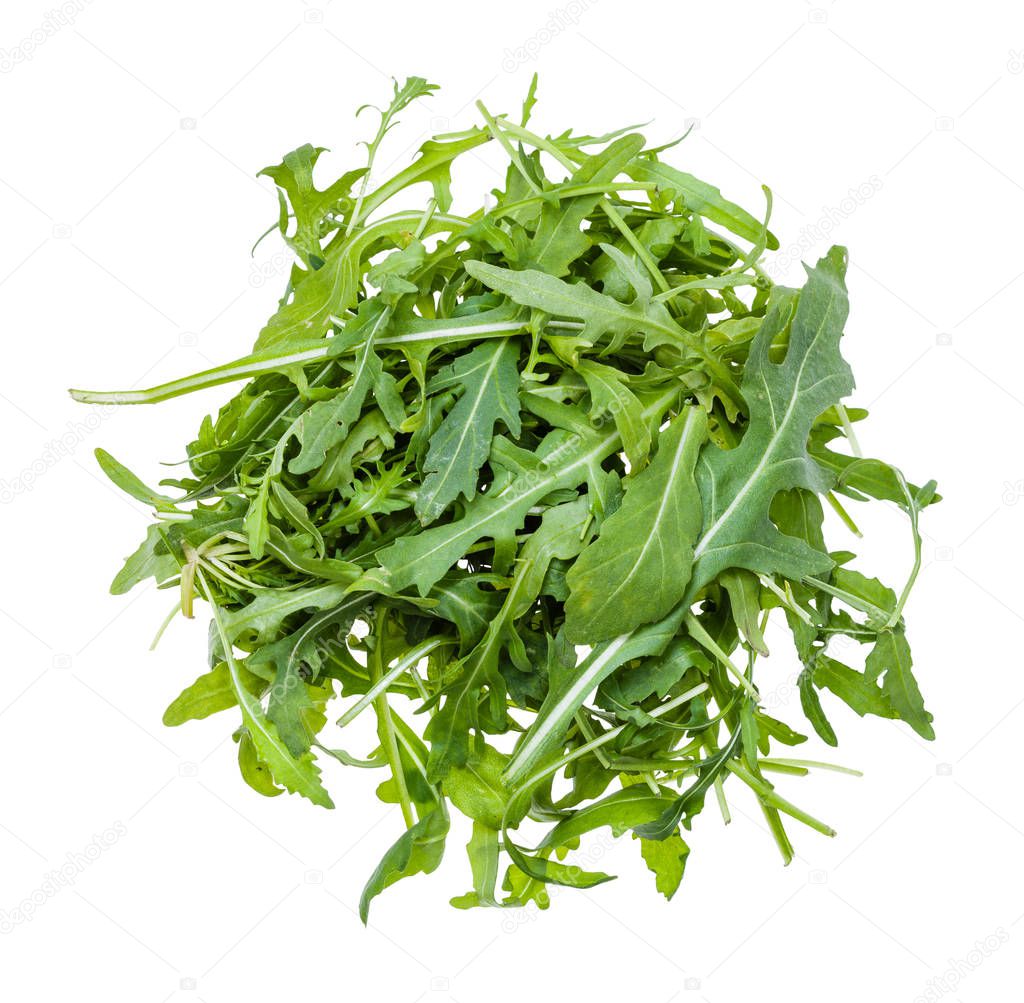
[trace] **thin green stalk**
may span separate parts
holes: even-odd
[[[861,771],[848,767],[821,761],[786,758],[761,758],[759,761],[762,766],[786,766],[800,768],[805,770],[818,769],[836,772],[858,777],[864,776]]]
[[[386,751],[392,775],[406,827],[410,828],[417,822],[406,782],[396,735],[386,691],[381,691],[376,696],[374,701],[381,741]],[[382,678],[381,652],[383,645],[383,627],[385,616],[382,610],[378,618],[376,644],[368,659],[372,682],[375,686]]]
[[[850,445],[851,451],[856,458],[863,458],[863,454],[855,431],[846,408],[842,402],[838,402],[836,408],[845,436]]]
[[[864,536],[854,521],[833,491],[826,492],[826,498],[829,504],[847,527],[856,537],[861,538]]]
[[[371,704],[376,702],[379,697],[384,694],[390,685],[404,673],[413,668],[432,651],[444,644],[452,642],[444,638],[432,638],[407,651],[387,672],[379,677],[365,694],[337,720],[338,727],[342,728],[348,725]]]
[[[770,806],[762,799],[759,803],[766,822],[783,859],[785,866],[792,862],[794,850],[777,808]]]
[[[586,740],[590,743],[597,737],[594,731],[590,726],[581,707],[574,716],[577,725]],[[600,749],[600,747],[594,747],[594,754],[604,769],[609,769],[609,760]]]
[[[570,763],[613,741],[631,725],[623,724],[609,730],[593,740],[578,747],[552,764],[534,774],[517,787],[521,791],[528,790],[547,777],[553,775]],[[658,718],[684,704],[709,688],[707,683],[701,683],[691,689],[649,712],[649,717]]]
[[[897,478],[907,503],[907,512],[910,519],[913,539],[914,559],[911,571],[893,611],[886,624],[886,628],[892,628],[900,621],[903,609],[920,571],[922,563],[922,540],[918,525],[919,509],[917,501],[912,494],[902,472],[896,468],[892,468]]]
[[[731,815],[724,789],[723,780],[721,774],[715,776],[714,784],[714,788],[721,815],[723,820],[723,824],[727,825],[731,823]]]
[[[529,188],[538,196],[543,197],[543,193],[522,163],[518,153],[508,140],[504,133],[498,126],[494,118],[485,107],[482,101],[477,101],[476,104],[484,119],[490,132],[499,142],[514,165],[517,169]]]
[[[741,779],[765,801],[773,807],[825,835],[832,836],[836,834],[834,829],[791,803],[776,792],[773,787],[765,781],[759,779],[745,767],[736,760],[729,760],[724,767]]]
[[[736,680],[747,694],[756,701],[759,697],[757,690],[752,684],[708,633],[692,613],[687,613],[684,621],[692,637],[703,647],[711,653]]]
[[[762,585],[774,594],[782,604],[806,624],[813,625],[812,619],[808,612],[798,605],[792,595],[778,586],[772,577],[767,575],[757,575],[758,579]]]

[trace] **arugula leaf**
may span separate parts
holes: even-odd
[[[367,923],[371,901],[386,888],[402,878],[418,873],[430,873],[440,864],[444,851],[444,845],[450,826],[450,818],[446,809],[441,805],[420,819],[404,832],[387,851],[369,879],[362,893],[359,904],[359,915],[363,922]]]
[[[823,493],[830,485],[829,478],[807,453],[806,442],[816,416],[853,390],[852,374],[839,353],[839,342],[849,309],[844,282],[846,251],[836,247],[809,272],[794,312],[794,293],[783,294],[770,310],[750,347],[742,387],[751,419],[736,449],[703,452],[696,468],[704,510],[704,528],[694,551],[692,594],[728,567],[741,567],[760,573],[779,573],[796,580],[832,567],[831,559],[798,538],[782,534],[768,519],[771,502],[777,492],[798,487]],[[789,331],[784,362],[775,363],[768,356],[774,340]]]
[[[609,414],[614,421],[622,441],[623,449],[632,469],[639,469],[646,462],[651,445],[651,432],[643,417],[643,409],[639,400],[626,384],[629,377],[618,370],[589,359],[581,359],[575,367],[586,383],[591,396],[590,418],[596,419]]]
[[[471,758],[462,766],[451,768],[444,781],[444,793],[462,814],[493,831],[501,828],[503,818],[511,800],[511,793],[505,787],[502,775],[508,758],[489,746],[485,746],[482,754]]]
[[[658,452],[650,465],[630,480],[621,507],[606,520],[595,543],[585,549],[566,577],[571,592],[565,607],[567,637],[572,643],[589,644],[630,632],[642,624],[663,618],[682,598],[688,587],[693,544],[700,529],[700,498],[692,473],[706,436],[706,415],[698,408],[690,408],[674,418],[660,435]]]
[[[816,660],[812,677],[815,684],[829,690],[860,715],[871,714],[887,718],[897,717],[898,713],[886,695],[871,676],[856,671],[825,655],[819,655]]]
[[[690,851],[689,847],[677,832],[676,833],[663,840],[648,840],[637,837],[640,841],[641,854],[648,868],[656,876],[656,889],[670,901],[682,882],[687,859]]]
[[[292,793],[298,793],[322,807],[333,808],[333,803],[320,779],[320,772],[311,753],[305,752],[299,756],[294,756],[282,740],[274,724],[266,717],[259,702],[247,689],[241,667],[236,660],[225,624],[214,606],[214,622],[228,670],[229,679],[237,702],[241,710],[243,727],[251,743],[253,756],[266,766],[273,780]],[[199,569],[198,574],[205,592],[210,591],[203,572]]]
[[[203,719],[215,713],[239,705],[227,662],[219,662],[212,670],[200,676],[181,693],[165,710],[162,720],[166,726],[174,727],[191,720]],[[240,666],[239,677],[244,688],[255,697],[265,689],[266,682],[261,678]]]
[[[467,845],[467,853],[469,857],[473,879],[473,891],[450,899],[451,905],[457,908],[464,909],[482,906],[495,906],[499,905],[495,895],[495,888],[500,866],[499,832],[478,821],[474,821],[471,840]]]
[[[882,630],[866,662],[865,675],[870,679],[882,678],[882,694],[890,703],[900,718],[908,723],[922,737],[929,740],[935,738],[931,714],[926,710],[918,685],[911,672],[911,654],[903,628]]]
[[[174,499],[154,491],[146,486],[140,479],[103,449],[98,448],[93,452],[101,469],[117,487],[138,500],[153,506],[159,510],[175,510]]]
[[[112,581],[109,592],[116,595],[125,594],[136,585],[149,578],[155,579],[157,583],[162,583],[178,574],[181,567],[181,562],[170,548],[163,527],[159,523],[148,527],[144,541],[125,561],[124,565]]]
[[[303,257],[308,267],[318,267],[322,251],[323,223],[329,211],[343,209],[354,183],[367,174],[367,168],[363,167],[345,173],[324,191],[316,190],[312,177],[315,166],[324,148],[304,144],[295,150],[285,154],[281,164],[264,168],[259,174],[270,177],[278,186],[281,200],[280,232],[292,248]],[[296,223],[295,235],[289,237],[287,233],[289,216],[294,216]],[[289,214],[286,199],[292,209]]]
[[[640,335],[643,347],[648,350],[661,345],[681,346],[695,340],[674,323],[666,307],[660,304],[622,303],[581,283],[570,283],[542,271],[531,269],[514,270],[495,266],[481,261],[468,261],[465,266],[469,275],[518,304],[542,310],[555,316],[573,318],[583,322],[580,337],[594,346],[607,336],[613,346],[618,346],[630,336]]]
[[[476,494],[479,470],[488,458],[494,425],[500,418],[514,437],[521,433],[518,396],[519,373],[516,361],[518,347],[512,338],[485,343],[463,355],[439,375],[439,383],[458,382],[463,391],[457,402],[432,435],[424,464],[424,478],[415,503],[415,510],[423,524],[431,523],[460,495],[469,500]]]

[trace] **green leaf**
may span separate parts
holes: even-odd
[[[138,500],[161,510],[175,507],[174,499],[154,491],[148,487],[134,474],[103,449],[96,448],[94,454],[102,470],[113,483],[123,491]]]
[[[614,875],[609,875],[602,872],[588,872],[576,865],[568,865],[547,859],[526,854],[513,843],[507,840],[505,845],[514,864],[526,875],[536,881],[574,888],[591,888],[614,879]]]
[[[815,660],[812,678],[816,685],[829,690],[838,697],[859,715],[871,714],[886,718],[893,718],[898,716],[895,709],[874,678],[850,668],[827,655],[819,655]]]
[[[695,550],[691,595],[727,568],[738,567],[766,574],[777,573],[794,580],[831,568],[832,560],[799,538],[782,534],[769,520],[770,505],[777,492],[798,487],[820,492],[826,490],[830,480],[805,449],[811,426],[819,414],[851,391],[854,382],[838,349],[849,306],[844,283],[846,251],[836,247],[808,273],[808,280],[793,311],[795,293],[779,296],[752,344],[741,387],[749,409],[749,424],[738,447],[728,450],[704,450],[696,471],[704,509],[704,528]],[[783,363],[770,361],[769,348],[788,329],[790,338]]]
[[[906,499],[895,468],[881,460],[870,458],[861,458],[836,452],[828,448],[826,444],[842,435],[841,430],[823,424],[812,429],[808,451],[820,465],[836,476],[835,491],[864,502],[868,497],[891,502],[906,508]],[[923,507],[938,501],[940,496],[931,493],[918,503]],[[910,485],[911,492],[916,496],[920,496],[921,488]]]
[[[326,723],[325,707],[333,692],[329,686],[315,686],[305,683],[298,672],[297,667],[293,664],[280,669],[270,689],[266,715],[277,729],[279,735],[291,754],[298,757],[310,750],[314,740]]]
[[[410,212],[394,215],[359,230],[349,238],[329,243],[321,267],[306,273],[296,285],[293,296],[279,308],[260,332],[255,347],[258,352],[265,349],[289,350],[324,335],[334,316],[339,316],[356,305],[358,299],[363,256],[383,235],[404,233],[420,222],[421,213]],[[361,210],[364,217],[388,198],[412,184],[427,181],[443,189],[447,185],[451,160],[486,141],[489,137],[486,131],[476,130],[450,141],[430,140],[421,147],[419,159],[411,166],[383,184],[363,200]],[[440,214],[427,223],[424,235],[451,227],[455,221]]]
[[[242,670],[233,653],[231,635],[222,614],[212,605],[214,623],[236,698],[242,713],[243,727],[251,740],[256,758],[266,765],[275,781],[291,793],[297,793],[324,807],[333,808],[333,804],[320,779],[320,771],[311,752],[306,752],[300,756],[294,756],[280,737],[275,725],[266,716],[259,701],[245,687]],[[200,568],[197,573],[205,594],[210,595],[209,583]]]
[[[646,786],[631,785],[571,814],[550,830],[533,854],[526,853],[506,839],[510,854],[516,866],[536,880],[569,887],[588,888],[612,880],[612,876],[599,872],[587,872],[575,865],[567,865],[546,859],[550,852],[575,843],[582,835],[604,826],[610,826],[616,835],[633,827],[657,819],[672,801],[670,794],[655,795]]]
[[[443,780],[452,766],[466,765],[469,754],[469,732],[478,726],[478,703],[483,686],[489,686],[492,707],[503,696],[504,682],[499,670],[499,659],[503,646],[518,639],[512,627],[513,621],[527,612],[539,594],[549,565],[555,559],[567,560],[577,555],[584,544],[583,528],[587,518],[585,499],[579,499],[547,510],[540,526],[524,546],[510,587],[500,610],[490,623],[481,641],[459,664],[455,682],[447,688],[443,703],[426,728],[425,735],[432,744],[427,772],[431,780]]]
[[[258,173],[270,177],[287,197],[296,221],[296,231],[293,237],[287,237],[288,213],[283,214],[279,227],[283,236],[294,249],[301,254],[308,265],[312,259],[322,255],[320,226],[326,214],[348,196],[354,183],[366,174],[366,168],[360,168],[347,172],[323,191],[317,190],[312,179],[313,170],[324,148],[304,144],[284,156],[281,164],[266,167]]]
[[[622,303],[581,283],[572,284],[536,269],[510,270],[478,261],[469,261],[464,265],[469,275],[518,304],[542,310],[555,316],[574,318],[584,322],[580,338],[594,345],[609,337],[612,346],[618,346],[631,335],[639,336],[646,351],[660,345],[686,346],[692,339],[676,325],[665,307],[661,304],[636,302],[629,304]]]
[[[923,738],[931,740],[935,737],[931,715],[926,709],[916,680],[913,675],[911,653],[903,629],[897,628],[880,632],[874,646],[866,661],[865,674],[869,679],[882,679],[882,693],[900,718],[908,724]]]
[[[223,615],[223,622],[228,638],[234,641],[251,631],[259,644],[265,643],[281,628],[285,618],[296,612],[308,609],[337,608],[345,598],[350,605],[357,605],[365,600],[361,597],[348,594],[348,585],[331,583],[282,593],[269,589],[258,593],[252,601],[241,609]]]
[[[759,622],[762,611],[760,583],[754,574],[738,569],[729,569],[721,574],[720,581],[729,598],[733,618],[742,636],[754,651],[766,657],[769,653]]]
[[[148,527],[145,539],[136,551],[127,558],[124,565],[111,583],[110,592],[116,595],[126,594],[132,587],[151,577],[159,584],[176,576],[181,568],[178,557],[169,549],[163,526],[158,523]]]
[[[478,821],[473,821],[472,837],[467,845],[467,852],[470,862],[473,879],[473,890],[461,896],[454,897],[450,901],[451,905],[457,908],[464,909],[482,906],[496,906],[495,888],[499,867],[499,831]]]
[[[199,677],[179,694],[166,709],[163,716],[163,724],[171,727],[180,725],[190,720],[203,719],[215,713],[238,705],[232,680],[226,662],[219,662],[214,668]],[[239,674],[243,687],[254,696],[258,696],[266,687],[265,680],[239,666]]]
[[[518,345],[512,338],[486,342],[461,356],[439,375],[442,380],[459,383],[464,391],[431,438],[424,465],[425,477],[416,499],[415,510],[422,523],[427,524],[435,520],[460,495],[470,500],[477,492],[479,470],[488,457],[495,423],[500,419],[515,437],[521,432],[518,395],[519,375],[517,364]]]
[[[248,732],[241,730],[237,737],[239,746],[238,753],[238,763],[240,772],[244,781],[256,792],[267,797],[273,797],[284,793],[284,789],[276,784],[268,767],[259,757],[254,743]]]
[[[661,621],[641,626],[633,632],[595,646],[573,670],[552,683],[540,711],[521,741],[506,772],[506,781],[518,783],[525,780],[542,761],[559,745],[572,718],[588,697],[604,679],[623,665],[635,659],[660,654],[677,633],[689,607],[683,602]]]
[[[285,517],[298,532],[306,533],[312,538],[317,554],[322,557],[324,552],[324,542],[319,530],[312,521],[305,506],[277,479],[271,481],[270,488],[276,502],[280,507]]]
[[[802,710],[817,734],[828,745],[834,747],[838,746],[838,740],[830,723],[825,715],[817,693],[813,686],[813,676],[805,670],[798,676],[798,686]]]
[[[653,718],[638,706],[654,694],[663,699],[675,685],[680,682],[690,669],[695,669],[704,676],[710,671],[710,663],[704,653],[694,641],[687,637],[678,637],[669,643],[664,652],[654,657],[649,657],[606,678],[599,687],[596,700],[599,705],[614,712],[618,718],[640,725],[650,724]]]
[[[501,594],[494,590],[495,580],[489,581],[485,578],[455,572],[444,577],[432,586],[429,597],[437,601],[432,612],[454,624],[458,632],[460,644],[463,653],[475,645],[480,640],[502,604]]]
[[[429,873],[436,869],[443,855],[445,841],[450,825],[448,813],[443,803],[423,817],[403,833],[386,852],[365,886],[360,899],[359,908],[360,917],[364,924],[368,921],[369,909],[372,900],[386,888],[403,878],[419,873]]]
[[[618,835],[644,823],[658,818],[673,799],[671,793],[667,789],[655,795],[645,784],[633,784],[579,810],[574,812],[551,829],[538,846],[538,850],[549,850],[568,845],[587,833],[604,826],[610,826],[614,834]]]
[[[375,408],[364,413],[341,444],[332,448],[327,454],[324,464],[310,478],[308,486],[315,491],[336,490],[343,492],[351,490],[356,482],[358,469],[377,452],[391,448],[396,444],[392,428],[380,410]]]
[[[651,446],[651,432],[643,417],[643,409],[639,400],[626,385],[628,376],[613,368],[584,358],[575,367],[585,381],[591,396],[590,418],[596,420],[610,414],[619,432],[626,455],[632,469],[637,470],[646,462]]]
[[[325,808],[334,808],[333,803],[320,779],[320,771],[311,752],[306,752],[295,758],[281,738],[276,727],[265,715],[259,703],[245,688],[239,669],[233,658],[229,658],[228,663],[236,698],[242,710],[243,723],[259,760],[265,763],[275,781],[291,793],[296,793]]]
[[[670,900],[679,888],[683,877],[686,863],[690,850],[686,843],[677,832],[663,840],[654,840],[640,839],[641,854],[649,870],[655,875],[657,891]]]
[[[806,583],[838,599],[847,605],[868,615],[867,624],[874,629],[880,629],[886,625],[895,610],[897,601],[895,594],[877,579],[870,579],[856,571],[846,568],[838,567],[832,570],[830,582],[822,581],[812,576],[805,576]]]
[[[247,539],[250,552],[254,558],[258,560],[263,558],[265,552],[270,530],[269,515],[268,511],[271,476],[269,470],[261,481],[256,493],[250,501],[243,523],[244,532]]]
[[[629,480],[622,506],[606,520],[596,541],[585,549],[566,577],[571,592],[566,607],[566,634],[572,643],[590,644],[618,636],[667,615],[682,598],[689,582],[693,543],[700,529],[700,499],[693,474],[699,451],[706,438],[706,418],[703,411],[692,406],[674,418],[659,437],[658,451],[649,466]]]
[[[635,827],[635,833],[642,838],[661,841],[672,838],[677,832],[681,820],[686,828],[690,827],[692,817],[702,810],[706,795],[717,777],[721,775],[724,766],[734,754],[740,743],[741,729],[736,729],[723,748],[705,760],[705,765],[700,769],[698,778],[655,820]]]
[[[499,829],[511,796],[502,779],[502,774],[508,762],[508,757],[489,746],[484,746],[482,754],[471,756],[463,766],[452,767],[445,778],[443,786],[444,793],[463,815],[492,829]]]

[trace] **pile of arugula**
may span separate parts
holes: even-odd
[[[806,739],[760,707],[755,662],[768,654],[764,625],[774,610],[788,624],[803,668],[798,684],[804,714],[825,743],[837,744],[819,696],[824,689],[858,713],[902,720],[926,739],[934,733],[913,673],[901,613],[920,564],[919,511],[936,499],[934,483],[914,488],[893,465],[859,456],[852,424],[866,415],[841,403],[855,385],[838,347],[848,311],[845,249],[832,248],[797,289],[774,285],[758,262],[777,242],[766,226],[706,183],[669,165],[632,127],[602,136],[540,136],[527,128],[536,93],[535,79],[518,122],[480,107],[483,126],[428,139],[405,170],[369,184],[375,157],[398,112],[436,87],[414,76],[395,92],[368,147],[368,163],[320,190],[312,178],[321,149],[305,145],[265,171],[280,193],[279,232],[297,257],[282,300],[246,358],[147,391],[71,393],[82,402],[153,402],[232,381],[249,381],[187,445],[189,476],[162,482],[176,497],[152,490],[102,450],[98,462],[118,486],[155,509],[156,520],[111,587],[120,594],[147,578],[181,593],[174,609],[191,618],[196,596],[211,606],[209,669],[167,707],[168,726],[234,708],[239,763],[245,782],[268,797],[289,791],[332,808],[320,771],[325,759],[385,773],[378,797],[399,806],[406,827],[369,880],[360,908],[395,880],[439,865],[454,806],[473,822],[468,850],[473,888],[455,906],[547,904],[546,884],[589,887],[609,879],[570,862],[582,836],[600,827],[631,834],[666,897],[677,890],[689,850],[681,835],[712,793],[727,821],[726,779],[752,790],[786,862],[793,855],[783,816],[830,835],[830,828],[781,796],[767,776],[830,766],[771,754]],[[859,536],[840,498],[891,502],[908,514],[915,550],[909,581],[899,594],[851,566],[855,554],[828,549],[823,536],[823,500]],[[474,213],[452,213],[451,164],[488,141],[499,144],[509,160],[503,188]],[[341,750],[323,729],[338,712],[341,732],[363,713],[375,715],[378,744],[363,756]],[[414,211],[381,212],[390,199],[423,182],[433,197]],[[834,657],[836,637],[866,653],[858,669]]]

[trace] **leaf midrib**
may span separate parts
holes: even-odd
[[[694,559],[695,563],[707,550],[714,538],[754,487],[760,482],[763,472],[772,459],[783,433],[792,417],[801,393],[808,392],[825,380],[832,378],[833,373],[801,392],[800,384],[814,345],[817,341],[836,302],[834,293],[830,298],[817,334],[803,356],[794,381],[789,403],[782,420],[775,429],[768,446],[761,459],[744,484],[722,514],[707,531],[694,549]],[[770,402],[771,396],[769,391],[768,396]]]
[[[605,607],[612,603],[616,596],[633,581],[650,548],[657,539],[662,550],[658,529],[664,516],[673,488],[676,476],[695,424],[688,415],[685,427],[681,431],[678,445],[675,452],[667,481],[659,503],[651,531],[648,535],[631,567],[630,571],[609,595],[603,605]]]
[[[462,423],[461,428],[452,457],[458,457],[461,453],[467,437],[471,432],[475,435],[478,430],[476,426],[476,417],[488,393],[489,381],[498,367],[509,340],[504,338],[486,365],[486,370],[480,381],[468,415]],[[442,475],[431,493],[435,499],[441,492],[442,487],[447,483],[450,476],[455,470],[454,462],[449,462],[444,471],[436,471]],[[461,402],[461,397],[455,408]],[[430,457],[428,452],[428,463]]]

